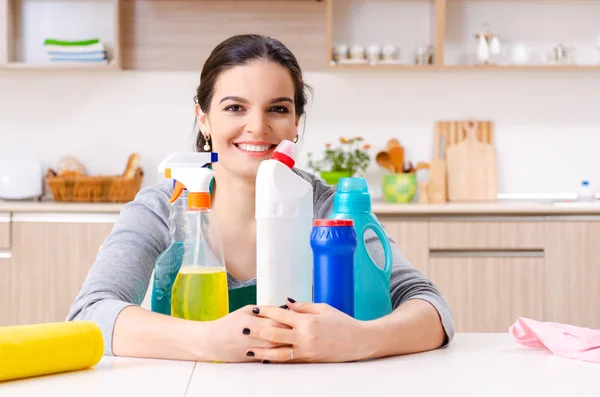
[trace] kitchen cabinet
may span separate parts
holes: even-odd
[[[378,218],[386,230],[387,234],[396,244],[399,249],[413,266],[426,274],[429,261],[429,226],[426,219],[420,220],[416,220],[397,218],[391,217],[380,217]]]
[[[114,222],[112,215],[45,214],[18,214],[13,217],[12,228],[12,257],[7,266],[10,270],[2,269],[9,276],[8,283],[10,288],[2,291],[9,312],[8,317],[13,324],[20,325],[47,322],[64,321],[69,311],[70,306],[80,289],[101,245],[112,229]]]
[[[544,248],[544,234],[543,219],[538,217],[533,219],[525,218],[517,220],[511,217],[499,218],[472,218],[466,217],[461,219],[451,218],[447,220],[432,220],[429,227],[430,233],[430,249],[446,250],[533,250],[539,250]]]
[[[11,310],[9,296],[11,286],[10,282],[11,262],[11,258],[7,256],[0,256],[0,327],[10,325],[14,323],[14,310]]]
[[[546,242],[545,303],[545,310],[544,319],[548,321],[559,322],[596,329],[600,329],[600,310],[598,304],[600,297],[600,219],[596,220],[568,220],[564,221],[558,220],[550,221],[545,224]]]
[[[429,259],[429,276],[449,304],[453,312],[457,332],[506,332],[519,316],[542,320],[544,303],[544,257],[467,256],[445,257],[436,255]]]
[[[10,249],[11,242],[10,219],[10,214],[6,213],[0,213],[0,250],[6,250]]]

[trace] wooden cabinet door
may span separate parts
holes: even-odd
[[[380,216],[379,219],[390,237],[412,265],[416,268],[427,274],[429,259],[429,230],[427,220],[412,220],[395,217],[386,217]]]
[[[11,276],[11,259],[8,253],[0,251],[0,327],[14,324],[14,310],[10,307],[11,302],[10,298],[11,290],[10,280]]]
[[[449,304],[453,312],[457,332],[506,332],[519,316],[541,320],[543,315],[544,279],[544,257],[479,256],[445,257],[432,256],[429,265],[429,277],[433,281]]]
[[[114,226],[114,215],[98,214],[98,216],[65,214],[18,214],[13,217],[13,236],[10,307],[13,311],[13,319],[17,325],[64,321],[72,303],[80,289],[95,259],[99,248]]]
[[[600,329],[600,252],[600,221],[547,221],[546,226],[546,243],[545,302],[545,312],[544,319],[548,321],[557,322],[596,329]]]

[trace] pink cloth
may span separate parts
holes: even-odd
[[[559,356],[579,360],[591,362],[600,363],[600,330],[595,330],[587,328],[564,324],[548,322],[540,322],[530,319],[519,317],[516,322],[509,328],[509,332],[515,339],[519,343],[527,347],[544,348]]]

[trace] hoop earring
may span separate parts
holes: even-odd
[[[294,143],[297,143],[298,141],[298,134],[293,140]]]

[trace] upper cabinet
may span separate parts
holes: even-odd
[[[126,69],[199,71],[214,47],[225,38],[242,33],[259,33],[277,38],[292,50],[305,71],[334,71],[347,69],[448,70],[600,70],[600,0],[248,0],[240,1],[210,0],[0,0],[0,68],[97,69],[101,70]],[[69,41],[100,39],[101,45],[90,48],[106,50],[106,62],[72,61],[60,48],[43,46],[48,38]],[[52,49],[60,54],[48,54]],[[99,54],[86,55],[93,59]]]

